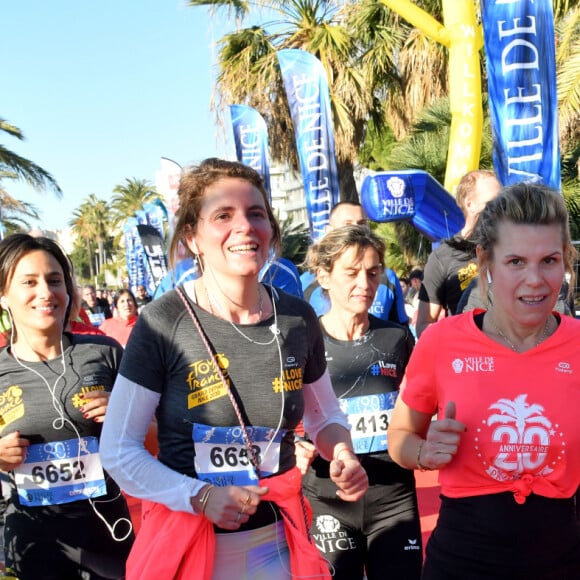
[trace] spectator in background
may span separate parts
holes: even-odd
[[[300,274],[295,264],[289,259],[282,257],[274,257],[269,259],[260,272],[259,277],[260,282],[279,288],[288,293],[303,299],[304,297],[300,280]]]
[[[140,313],[143,307],[154,299],[148,294],[147,290],[144,285],[141,284],[136,287],[136,293],[135,297],[138,311]]]
[[[105,298],[114,317],[115,314],[114,309],[115,292],[109,289],[108,288],[105,292]]]
[[[419,294],[423,278],[423,271],[419,269],[413,269],[409,275],[409,280],[410,286],[406,296],[405,295],[406,309],[409,319],[409,324],[414,335],[416,338],[416,327],[418,312],[419,298]]]
[[[125,347],[138,317],[138,308],[136,298],[130,290],[126,289],[122,289],[115,296],[114,304],[117,315],[104,321],[99,328],[103,333],[117,340],[121,346]]]
[[[112,314],[107,300],[102,298],[100,300],[97,296],[96,291],[94,286],[90,284],[85,284],[82,289],[82,300],[81,305],[88,316],[90,321],[93,326],[100,326],[105,319],[112,318]]]
[[[85,310],[81,306],[81,297],[79,288],[75,285],[71,293],[71,300],[69,318],[65,330],[77,334],[105,334],[97,327],[92,325],[90,320]]]
[[[494,172],[489,170],[475,170],[468,173],[461,179],[456,191],[456,201],[465,216],[465,225],[459,234],[441,243],[430,255],[425,266],[423,282],[420,289],[416,328],[418,338],[426,327],[448,314],[454,314],[462,293],[477,274],[477,267],[474,244],[467,239],[476,223],[477,217],[488,201],[496,197],[500,188],[500,184]]]
[[[374,301],[369,310],[370,313],[384,320],[388,320],[402,324],[408,324],[408,317],[406,313],[404,299],[399,280],[396,274],[392,269],[386,267],[382,271],[380,281]],[[368,226],[368,219],[361,204],[354,202],[339,202],[331,210],[327,232],[346,225],[361,225]],[[325,314],[330,307],[330,302],[323,292],[317,280],[315,272],[305,271],[301,277],[302,286],[304,293],[304,299],[308,301],[319,316]]]
[[[406,299],[415,309],[418,307],[419,295],[420,290],[424,276],[422,269],[413,269],[409,275],[409,282],[410,286]]]

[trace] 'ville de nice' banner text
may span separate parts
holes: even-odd
[[[270,175],[268,157],[268,137],[266,123],[258,111],[251,107],[244,105],[230,105],[230,110],[237,160],[242,163],[256,170],[263,178],[266,190],[271,196],[270,181]]]
[[[339,190],[329,92],[326,72],[318,59],[309,53],[298,49],[284,49],[277,53],[296,136],[297,147],[306,199],[307,212],[309,217],[311,238],[314,242],[324,235],[331,209],[339,200]]]
[[[488,78],[490,111],[494,141],[494,167],[502,184],[507,185],[522,181],[541,182],[557,190],[561,187],[558,133],[553,12],[552,0],[481,0]]]

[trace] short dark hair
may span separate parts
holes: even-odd
[[[419,269],[415,269],[411,271],[408,277],[409,279],[410,280],[414,278],[416,278],[422,281],[423,279],[423,271]]]

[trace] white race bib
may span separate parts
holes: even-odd
[[[398,394],[398,390],[393,392],[349,398],[339,400],[341,408],[348,416],[353,444],[354,451],[358,454],[386,451],[388,447],[387,440],[387,430]]]
[[[61,504],[98,497],[106,494],[106,487],[103,469],[98,451],[98,441],[96,437],[85,437],[80,439],[33,444],[28,447],[26,461],[14,470],[15,480],[20,503],[27,506],[35,506]]]
[[[193,430],[193,436],[195,447],[195,467],[198,478],[218,486],[237,485],[255,485],[258,481],[258,477],[254,468],[241,427],[216,427],[200,424],[195,424]],[[280,430],[276,433],[276,429],[263,427],[246,427],[247,431],[251,441],[253,453],[257,460],[262,477],[275,473],[279,470],[280,444],[286,430]]]

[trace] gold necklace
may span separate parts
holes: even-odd
[[[263,299],[262,294],[260,290],[260,286],[258,286],[258,302],[259,318],[258,323],[262,321],[263,315]],[[214,300],[210,296],[207,288],[204,283],[204,288],[206,295],[211,314],[215,316],[216,315],[214,311],[213,306]],[[226,317],[219,303],[215,300],[215,304],[218,309],[220,313],[221,317],[227,320],[231,323],[234,323]]]
[[[273,325],[269,328],[273,335],[271,339],[263,342],[254,340],[245,334],[235,323],[225,316],[220,304],[216,300],[214,305],[219,309],[220,314],[216,315],[213,309],[212,303],[214,303],[209,293],[207,288],[202,279],[202,284],[204,288],[211,314],[219,317],[227,321],[238,334],[250,342],[257,345],[266,346],[271,344],[276,340],[279,333],[277,326],[277,318],[274,298],[272,298],[274,317],[275,321]],[[262,321],[263,315],[263,300],[262,293],[260,289],[261,284],[258,285],[258,298],[259,320],[254,324],[258,324]]]
[[[520,351],[503,332],[499,329],[490,315],[489,321],[498,335],[504,340],[513,351],[520,353]],[[548,338],[548,332],[550,317],[548,317],[545,324],[544,329],[542,334],[535,344],[533,348],[537,347],[540,344]]]

